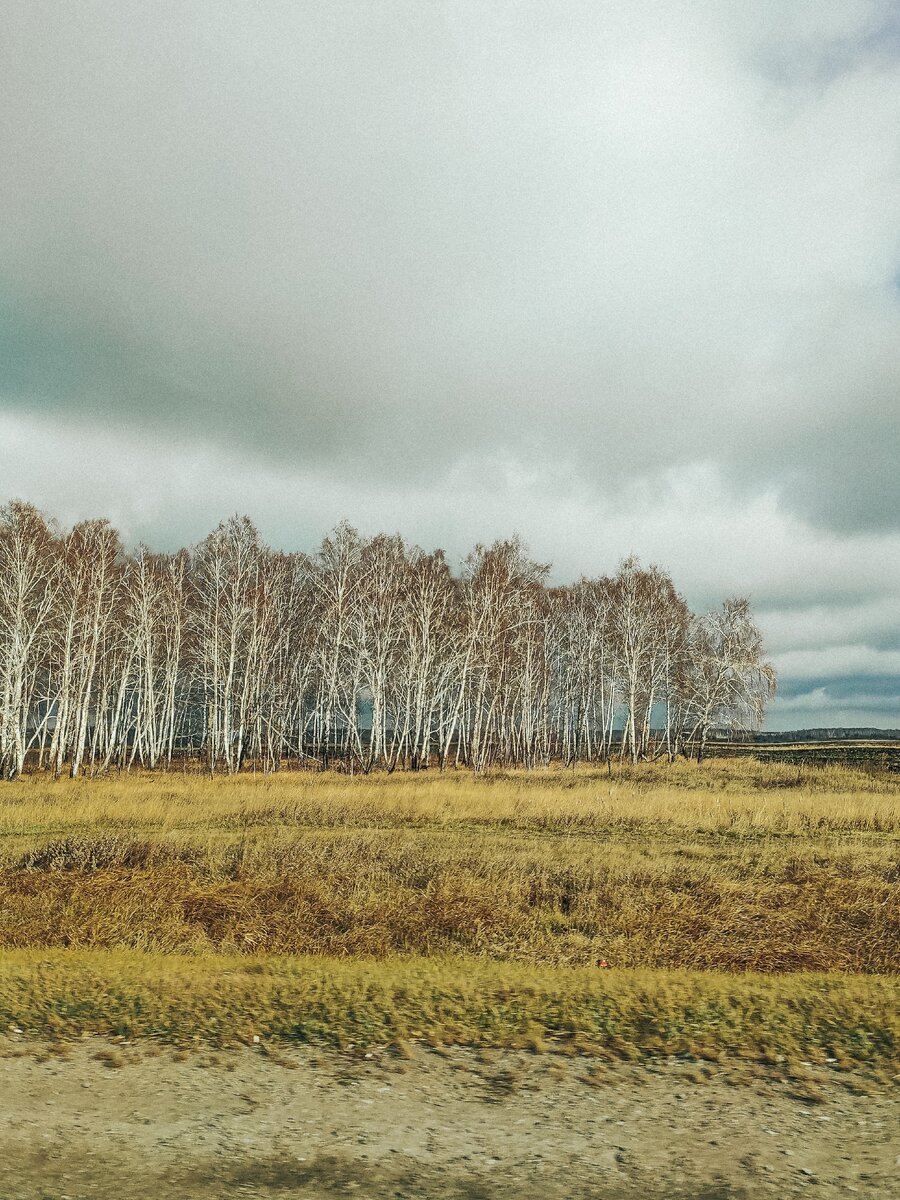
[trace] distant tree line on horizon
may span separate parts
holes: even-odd
[[[342,522],[312,555],[278,552],[265,545],[248,517],[231,517],[193,548],[160,555],[143,546],[128,554],[108,520],[88,520],[64,532],[33,506],[15,500],[0,510],[0,778],[14,778],[30,765],[73,776],[118,767],[167,768],[191,755],[212,771],[235,772],[248,763],[271,772],[288,763],[344,764],[358,770],[538,764],[702,753],[711,730],[756,728],[776,687],[748,601],[734,597],[709,614],[693,615],[664,570],[626,558],[613,576],[548,587],[548,567],[531,560],[518,538],[475,547],[454,574],[442,550],[426,552],[396,536],[364,537]]]

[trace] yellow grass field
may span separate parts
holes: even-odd
[[[460,773],[355,777],[300,773],[214,778],[176,773],[55,782],[36,775],[0,789],[0,1022],[53,1034],[97,1030],[191,1040],[270,1036],[337,1042],[396,1042],[411,1037],[542,1047],[577,1046],[595,1053],[731,1053],[845,1056],[851,1061],[892,1061],[900,1045],[898,969],[900,962],[900,781],[880,773],[722,759],[705,762],[474,776]]]

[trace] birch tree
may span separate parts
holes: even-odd
[[[0,509],[0,778],[13,779],[23,771],[29,744],[29,723],[36,732],[45,727],[49,709],[49,701],[44,697],[44,712],[40,713],[41,685],[47,686],[46,671],[60,586],[59,549],[56,537],[44,518],[33,506],[15,501]]]
[[[756,728],[776,683],[747,600],[730,599],[718,611],[694,617],[665,571],[626,558],[613,578],[583,579],[571,587],[547,587],[548,566],[533,561],[518,538],[475,547],[455,574],[443,553],[408,546],[399,535],[364,538],[344,521],[309,555],[270,550],[248,518],[233,516],[192,549],[162,556],[143,545],[126,557],[116,531],[104,520],[81,522],[63,537],[30,505],[14,502],[0,509],[0,778],[13,778],[25,769],[30,750],[57,774],[133,767],[155,770],[198,748],[210,771],[236,772],[247,763],[274,771],[287,761],[372,770],[457,765],[472,769],[608,759],[618,735],[620,756],[637,759],[687,750],[702,756],[712,728]],[[364,706],[371,706],[370,728],[360,718]]]
[[[693,620],[690,632],[690,650],[685,659],[681,684],[681,697],[687,729],[686,742],[700,760],[703,756],[711,728],[718,726],[734,730],[758,728],[768,702],[776,692],[776,675],[771,663],[765,661],[761,635],[752,616],[748,599],[735,597],[725,601],[720,609],[709,612]]]
[[[63,542],[60,564],[61,578],[59,593],[60,618],[51,657],[51,673],[56,685],[55,722],[51,751],[55,774],[59,776],[68,760],[72,779],[80,773],[92,721],[98,718],[94,688],[109,628],[120,593],[122,569],[122,549],[118,534],[106,520],[91,520],[77,524]]]

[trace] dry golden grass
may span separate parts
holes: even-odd
[[[802,768],[738,759],[689,764],[506,774],[475,779],[468,774],[366,777],[301,774],[210,779],[169,774],[54,782],[38,776],[0,787],[0,1021],[50,1038],[86,1031],[187,1042],[252,1041],[252,1036],[404,1047],[411,1039],[621,1056],[686,1053],[701,1061],[732,1052],[775,1063],[798,1056],[844,1064],[891,1062],[899,1043],[897,969],[900,962],[900,780],[836,767]]]
[[[838,767],[801,767],[742,758],[663,764],[616,765],[611,771],[590,767],[476,776],[468,772],[349,776],[330,773],[291,772],[210,778],[199,775],[137,773],[91,779],[53,781],[42,775],[28,777],[0,788],[0,832],[14,839],[104,829],[165,832],[183,830],[216,832],[282,823],[318,827],[488,824],[522,828],[593,831],[617,824],[662,824],[692,829],[809,833],[822,830],[897,831],[900,827],[900,777]]]
[[[219,857],[169,857],[165,848],[142,844],[53,846],[46,867],[39,856],[29,860],[33,869],[0,871],[0,946],[130,947],[165,952],[361,955],[430,954],[460,951],[531,962],[586,964],[605,958],[613,968],[644,966],[756,971],[827,970],[883,973],[897,970],[900,928],[897,888],[880,853],[844,852],[837,865],[822,860],[821,848],[767,847],[715,857],[708,845],[647,855],[642,863],[640,847],[607,841],[595,846],[549,846],[543,838],[516,844],[503,838],[487,852],[475,839],[454,834],[448,842],[407,836],[396,845],[382,835],[302,841]]]
[[[598,771],[520,773],[476,779],[467,774],[348,777],[309,774],[224,778],[143,775],[73,782],[26,779],[0,791],[0,947],[124,947],[167,953],[376,955],[465,953],[530,963],[585,965],[605,959],[616,969],[640,967],[772,972],[799,970],[890,973],[900,964],[897,837],[900,820],[900,784],[891,778],[838,768],[800,768],[740,759]]]

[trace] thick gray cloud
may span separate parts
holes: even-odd
[[[862,690],[873,672],[850,649],[886,656],[880,674],[895,678],[900,530],[900,18],[892,0],[713,2],[452,3],[94,2],[32,3],[0,2],[0,481],[69,517],[102,510],[117,514],[127,533],[160,542],[196,536],[226,508],[250,509],[276,541],[307,545],[341,514],[452,548],[515,527],[564,574],[606,569],[632,548],[668,564],[696,603],[749,589],[797,696],[850,712],[833,668],[802,655],[831,655]]]

